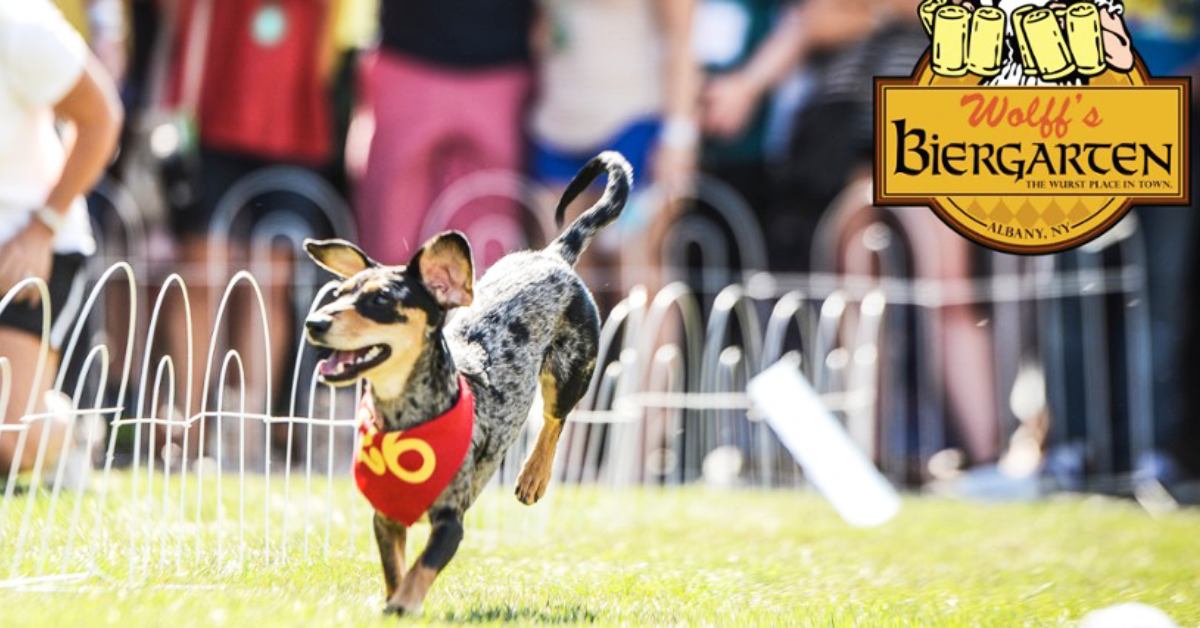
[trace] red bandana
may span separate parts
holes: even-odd
[[[459,401],[445,413],[425,423],[406,430],[387,432],[378,432],[375,409],[370,392],[364,394],[358,410],[360,445],[355,457],[353,471],[358,488],[375,509],[390,519],[411,526],[425,513],[450,482],[461,466],[471,442],[474,420],[474,397],[464,378],[459,375]]]

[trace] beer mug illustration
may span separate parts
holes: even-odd
[[[944,5],[937,9],[934,20],[933,37],[933,53],[932,68],[936,74],[953,77],[964,76],[967,72],[966,56],[970,17],[970,13],[962,7],[955,5]]]
[[[940,7],[946,4],[950,0],[926,0],[919,6],[919,15],[927,35],[932,35],[934,24],[935,14]]]
[[[1005,27],[1005,13],[999,9],[990,7],[980,7],[973,12],[970,21],[970,31],[968,40],[967,67],[970,72],[978,76],[989,77],[998,75],[1001,68]]]
[[[1028,14],[1037,8],[1032,5],[1025,5],[1015,10],[1012,14],[1012,27],[1023,69],[1023,73],[1028,76],[1032,76],[1038,74],[1038,68],[1024,29],[1023,20]]]
[[[1076,68],[1069,51],[1065,37],[1053,12],[1047,9],[1038,9],[1027,14],[1022,22],[1025,34],[1037,65],[1039,75],[1046,80],[1056,80],[1061,79],[1075,72]]]
[[[1105,71],[1106,63],[1098,11],[1095,5],[1088,3],[1073,4],[1068,10],[1066,17],[1066,27],[1068,47],[1080,74],[1092,77]]]

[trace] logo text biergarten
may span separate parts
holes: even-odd
[[[1073,249],[1109,230],[1136,204],[1183,205],[1190,203],[1189,102],[1190,84],[1186,78],[1150,77],[1134,46],[1125,20],[1123,0],[1011,0],[923,0],[917,9],[931,45],[908,78],[876,78],[875,155],[873,198],[875,206],[928,205],[948,227],[977,243],[1007,253],[1044,254]]]
[[[959,105],[970,129],[985,127],[1035,130],[1044,141],[1024,142],[975,142],[943,137],[938,132],[910,124],[907,117],[890,120],[896,136],[893,174],[911,176],[937,176],[1006,175],[1016,182],[1035,177],[1076,176],[1087,177],[1094,187],[1115,188],[1122,184],[1103,181],[1113,177],[1150,177],[1157,174],[1169,177],[1175,174],[1174,165],[1179,149],[1174,143],[1150,144],[1133,140],[1112,142],[1085,142],[1055,141],[1070,136],[1075,123],[1093,129],[1104,125],[1104,115],[1097,106],[1086,106],[1082,93],[1060,97],[1032,96],[1022,104],[1006,96],[985,95],[982,91],[962,95]],[[1078,120],[1073,116],[1078,109],[1085,112]],[[1152,187],[1153,180],[1142,183]]]

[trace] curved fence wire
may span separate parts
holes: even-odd
[[[772,274],[764,269],[762,236],[733,191],[713,182],[699,186],[699,195],[730,221],[720,230],[685,224],[667,239],[665,268],[685,265],[670,253],[699,242],[722,282],[668,283],[657,290],[619,284],[602,325],[599,368],[562,436],[553,477],[560,483],[673,486],[700,481],[727,487],[785,488],[803,485],[803,473],[751,406],[745,392],[748,380],[781,358],[796,362],[862,449],[896,482],[919,480],[930,457],[954,442],[944,386],[940,315],[947,306],[974,304],[995,348],[997,413],[1005,435],[1019,423],[1008,395],[1022,365],[1037,362],[1053,413],[1086,417],[1081,426],[1060,418],[1051,423],[1052,441],[1084,443],[1091,482],[1115,482],[1125,461],[1154,448],[1143,245],[1131,218],[1108,243],[1053,258],[988,257],[988,274],[958,282],[914,277],[904,229],[884,211],[858,226],[827,224],[878,272],[852,276],[838,273],[841,251],[813,250],[815,272],[802,275]],[[256,564],[276,565],[366,554],[369,543],[368,509],[346,480],[355,449],[354,408],[359,390],[335,390],[318,383],[313,352],[298,334],[271,327],[259,274],[215,265],[205,269],[204,284],[220,288],[207,346],[192,346],[193,311],[186,271],[161,273],[150,261],[145,228],[118,185],[108,183],[100,191],[113,208],[102,253],[82,313],[63,346],[52,407],[35,413],[33,398],[21,417],[0,424],[0,437],[14,438],[18,452],[5,478],[0,510],[0,581],[9,586],[36,586],[66,579],[112,577],[134,582],[173,573],[203,574],[213,580]],[[233,187],[218,213],[226,238],[237,214],[258,195],[281,190],[302,196],[325,213],[324,235],[354,236],[348,209],[332,190],[302,171],[274,168]],[[510,526],[546,525],[555,509],[554,494],[517,523],[506,522],[498,500],[508,497],[543,414],[534,406],[525,435],[509,453],[467,523],[484,539],[498,540]],[[453,216],[455,206],[485,194],[510,194],[527,205],[546,239],[551,193],[526,180],[485,173],[445,192],[430,219]],[[302,319],[331,289],[307,263],[295,260],[296,276],[265,278],[290,283],[293,318]],[[260,221],[255,236],[295,243],[322,230],[284,213]],[[233,342],[225,335],[235,294],[250,305],[236,316],[256,319],[260,336]],[[67,427],[64,454],[51,462],[46,438],[30,439],[31,427],[56,422]],[[1116,356],[1102,343],[1085,344],[1083,361],[1068,361],[1073,334],[1112,338]],[[188,346],[170,353],[163,348],[163,327],[182,324]],[[49,300],[45,282],[31,278],[0,298],[0,312],[30,285]],[[11,361],[0,356],[0,410],[12,392]],[[272,337],[292,348],[288,363],[272,363]],[[45,309],[39,365],[49,359],[49,310]],[[25,449],[37,452],[31,470],[19,474],[16,465]],[[1120,384],[1121,421],[1113,407],[1113,384]],[[194,368],[202,368],[202,385],[193,390]]]

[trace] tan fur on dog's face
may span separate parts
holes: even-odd
[[[360,377],[369,380],[377,397],[388,399],[400,398],[414,365],[440,328],[448,309],[471,303],[473,289],[473,267],[469,245],[460,233],[447,232],[434,237],[417,252],[408,266],[381,266],[349,243],[341,240],[306,241],[305,248],[316,263],[344,279],[334,293],[332,301],[311,314],[305,323],[307,338],[312,345],[335,350],[333,355],[321,364],[321,378],[325,383],[337,386],[350,385]]]
[[[314,315],[330,319],[330,327],[318,336],[309,329],[308,340],[314,345],[339,351],[353,351],[372,346],[387,346],[389,357],[376,365],[357,374],[370,382],[375,390],[381,394],[401,391],[417,358],[424,349],[429,337],[428,333],[429,315],[419,307],[405,304],[392,294],[394,281],[388,277],[392,273],[385,269],[370,269],[345,281],[337,290],[335,300],[316,311]],[[355,379],[325,382],[339,387],[353,384]]]

